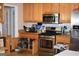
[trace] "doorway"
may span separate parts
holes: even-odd
[[[2,34],[3,36],[10,35],[12,39],[14,36],[15,38],[15,8],[10,6],[5,6],[4,9],[4,23],[2,25]]]

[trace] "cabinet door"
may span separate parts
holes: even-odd
[[[70,10],[74,11],[75,9],[79,9],[79,3],[72,3],[72,9]]]
[[[43,6],[43,14],[48,14],[52,12],[51,10],[52,8],[52,3],[44,3]]]
[[[24,22],[33,22],[34,21],[33,18],[33,9],[34,7],[32,3],[25,3],[27,4],[23,4],[23,16]]]
[[[59,3],[52,3],[51,8],[51,12],[54,13],[59,13]]]
[[[4,4],[2,3],[0,3],[0,23],[3,23],[4,22],[3,18],[4,14]]]
[[[71,21],[71,4],[69,3],[70,4],[66,3],[60,3],[60,23],[70,23]]]
[[[35,3],[34,6],[34,16],[33,14],[35,22],[42,22],[42,4],[40,3]]]
[[[65,44],[70,43],[70,36],[64,35],[57,35],[56,38],[56,43],[60,43],[61,42]]]

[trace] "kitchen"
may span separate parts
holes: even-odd
[[[11,37],[8,38],[9,41],[7,41],[6,44],[7,47],[6,47],[5,51],[7,48],[8,52],[8,55],[32,55],[30,54],[37,56],[35,55],[40,56],[52,56],[57,54],[63,51],[63,50],[70,49],[68,48],[72,47],[70,43],[71,43],[70,38],[71,40],[71,29],[72,29],[71,25],[74,21],[72,23],[71,18],[72,20],[72,15],[74,18],[73,17],[73,21],[75,17],[72,13],[73,11],[78,10],[79,6],[79,4],[77,3],[22,3],[18,4],[11,4],[18,7],[18,30],[16,31],[18,34],[17,36]],[[5,14],[3,15],[1,15],[0,18],[1,18],[0,21],[3,25],[3,21],[5,23],[4,19],[3,18]],[[4,8],[5,7],[3,6],[7,4],[3,4],[2,3],[3,8],[1,9],[4,9],[0,12],[3,14],[5,10]],[[7,42],[8,42],[8,46],[7,43]],[[6,5],[8,6],[8,4]],[[11,5],[10,3],[9,5]],[[10,34],[9,36],[11,36]],[[15,11],[16,13],[16,10]]]

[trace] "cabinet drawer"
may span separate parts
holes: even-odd
[[[57,35],[56,38],[56,43],[60,42],[65,43],[70,43],[70,36],[62,35]]]
[[[26,33],[21,33],[20,32],[19,37],[25,38],[29,38],[35,40],[33,39],[38,39],[38,34],[32,34],[28,33],[30,34]]]
[[[20,37],[25,37],[27,36],[23,33],[19,34]]]

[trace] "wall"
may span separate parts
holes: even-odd
[[[23,27],[23,4],[21,3],[16,4],[18,5],[18,29],[22,29]]]

